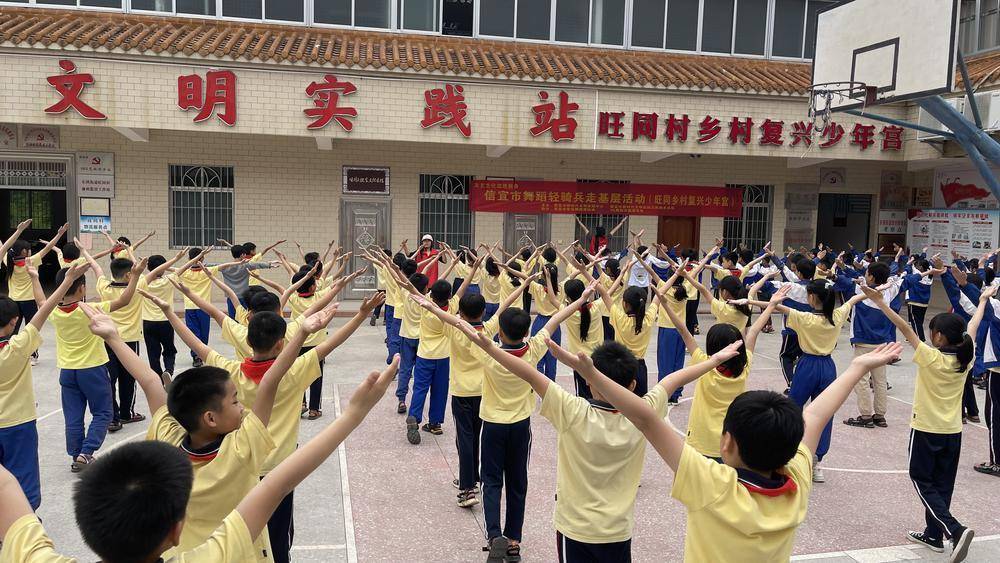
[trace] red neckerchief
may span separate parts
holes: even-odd
[[[202,448],[195,449],[190,447],[190,436],[186,436],[179,447],[189,458],[192,463],[206,463],[215,459],[219,452],[223,439],[221,438],[215,442],[209,444]]]
[[[15,267],[24,267],[26,263],[26,258],[21,258],[13,260],[13,263]]]
[[[720,365],[715,368],[718,373],[723,376],[727,378],[731,378],[736,379],[740,374],[734,374],[730,369],[723,365]]]
[[[797,484],[787,475],[779,474],[774,478],[767,478],[751,471],[743,469],[736,469],[739,483],[745,487],[750,493],[757,494],[769,497],[777,497],[786,494],[790,494],[797,491]]]
[[[240,258],[245,261],[251,261],[254,255],[246,254],[245,254]]]
[[[69,264],[70,264],[76,260],[72,259],[68,259],[64,257],[62,260],[64,263]]]
[[[523,343],[519,348],[506,348],[502,346],[501,347],[504,351],[516,357],[523,357],[529,349],[527,343]]]
[[[742,273],[742,269],[733,268],[728,270],[731,276],[739,277]]]
[[[447,304],[438,307],[441,309],[441,310],[447,312],[448,310],[449,305]]]
[[[194,272],[203,271],[204,268],[201,266],[191,266],[189,269],[189,270]]]
[[[5,347],[9,344],[9,337],[4,337],[0,342],[0,349],[4,348]]]
[[[77,309],[79,305],[78,301],[68,305],[58,305],[59,310],[67,314],[71,313]]]
[[[243,374],[253,382],[259,385],[266,372],[271,366],[274,363],[275,359],[257,361],[249,358],[248,358],[243,361],[240,367]]]
[[[124,245],[120,244],[116,244],[112,249],[112,254],[117,253],[122,251],[126,249]]]
[[[314,292],[298,292],[297,295],[301,298],[307,298],[311,297],[316,293]]]

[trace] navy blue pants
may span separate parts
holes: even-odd
[[[319,360],[320,376],[311,383],[308,392],[308,406],[309,410],[318,411],[322,411],[322,406],[321,402],[322,396],[323,371],[325,364],[325,360]],[[304,347],[300,348],[299,355],[300,357],[316,347],[314,346]],[[303,397],[303,403],[307,402],[305,393]]]
[[[108,372],[112,387],[112,398],[113,404],[112,421],[117,422],[130,419],[134,416],[134,407],[136,382],[130,372],[125,368],[109,346],[105,345],[109,359]],[[139,341],[125,343],[134,353],[139,354]]]
[[[17,480],[33,510],[37,510],[41,503],[39,463],[38,458],[38,437],[36,421],[32,420],[21,424],[5,428],[0,428],[0,465],[6,468]]]
[[[631,539],[619,542],[597,544],[580,542],[569,538],[557,531],[556,534],[558,559],[559,563],[631,563]]]
[[[185,324],[203,343],[207,344],[209,340],[210,326],[211,319],[209,315],[200,309],[185,309]],[[192,358],[198,357],[193,351],[191,354]]]
[[[417,351],[420,340],[400,337],[400,345],[398,351],[400,355],[400,363],[397,376],[397,386],[396,395],[399,401],[405,402],[410,388],[410,383],[417,357]]]
[[[611,325],[609,317],[602,316],[603,332],[605,342],[606,341],[615,341],[615,331],[612,325]]]
[[[648,369],[644,358],[638,358],[638,369],[636,375],[636,383],[634,391],[637,396],[642,397],[648,392]]]
[[[387,349],[387,365],[391,363],[394,355],[401,352],[401,340],[400,331],[402,319],[396,318],[391,314],[387,311],[386,316],[386,329],[387,335],[386,339]]]
[[[686,306],[686,319],[685,317],[686,326],[691,334],[695,334],[695,330],[699,326],[697,314],[700,302],[700,298],[696,299],[688,300]]]
[[[418,356],[414,367],[413,380],[413,392],[408,415],[414,417],[420,423],[423,419],[424,404],[429,391],[430,396],[428,418],[429,424],[441,424],[444,420],[447,403],[449,380],[449,358],[433,359],[422,358]]]
[[[532,437],[529,417],[521,421],[509,424],[494,423],[483,421],[480,470],[483,483],[483,502],[487,541],[502,535],[510,539],[521,541],[528,481],[528,467]],[[506,524],[501,528],[500,513],[501,491],[506,486]]]
[[[59,379],[65,425],[66,451],[72,458],[82,454],[91,455],[99,449],[105,440],[108,426],[111,422],[113,406],[111,385],[106,365],[77,370],[61,369]],[[92,419],[84,434],[84,414],[89,407]]]
[[[1000,464],[1000,411],[1000,378],[1000,374],[988,370],[985,375],[986,379],[985,420],[989,433],[989,460],[991,464]],[[999,418],[994,421],[994,417]]]
[[[14,334],[18,333],[22,325],[31,321],[38,310],[37,303],[33,300],[29,300],[27,301],[19,301],[15,302],[18,307],[20,316],[15,327]],[[36,358],[38,358],[38,350],[36,349],[31,355]]]
[[[958,537],[962,525],[949,513],[960,456],[962,434],[935,434],[911,429],[909,449],[909,474],[921,502],[925,508],[925,537],[933,539]]]
[[[827,387],[835,381],[837,374],[835,363],[830,356],[820,356],[803,353],[796,364],[788,396],[802,408],[809,400],[815,400]],[[831,418],[827,423],[822,432],[815,454],[820,462],[829,450],[831,441],[833,423]]]
[[[160,376],[165,370],[173,375],[175,368],[175,360],[177,352],[174,340],[175,333],[169,321],[143,321],[143,334],[150,366]]]
[[[588,400],[594,398],[588,384],[584,378],[574,369],[573,373],[576,391],[577,396]]]
[[[661,381],[665,376],[684,368],[686,347],[679,333],[676,328],[659,327],[657,337],[657,380]],[[682,394],[684,386],[680,386],[672,393],[671,398],[678,399]]]
[[[455,424],[456,444],[459,460],[459,489],[464,490],[472,489],[480,480],[479,469],[480,441],[480,435],[482,427],[482,421],[479,415],[481,396],[462,397],[453,396],[451,402],[451,408]]]
[[[799,358],[803,353],[799,345],[797,333],[791,330],[785,329],[782,334],[783,337],[781,350],[779,355],[783,374],[787,384],[790,385],[795,372],[795,365]]]
[[[499,308],[499,303],[490,303],[486,302],[484,312],[482,319],[483,322],[487,322],[495,315]]]
[[[286,495],[272,514],[267,524],[267,530],[271,547],[273,562],[278,563],[290,563],[290,550],[294,539],[293,500],[294,490]]]
[[[536,368],[552,381],[556,380],[557,360],[548,350],[537,364]],[[539,332],[551,318],[550,316],[538,314],[535,318],[531,327],[530,335],[533,336]],[[561,345],[561,327],[558,327],[551,336],[551,340]]]

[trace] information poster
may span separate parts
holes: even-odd
[[[929,254],[939,253],[948,261],[952,250],[967,258],[977,257],[986,252],[996,249],[1000,243],[1000,211],[993,210],[971,211],[929,210],[923,212],[919,212],[909,219],[907,233],[907,244],[914,253],[926,247]]]
[[[935,178],[933,188],[933,204],[935,208],[964,209],[998,209],[998,202],[991,192],[989,187],[976,168],[943,168],[935,170]],[[991,168],[995,175],[1000,173],[999,169]]]

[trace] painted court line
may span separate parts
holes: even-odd
[[[54,411],[53,411],[42,416],[37,418],[35,421],[40,422],[52,416],[62,412],[62,409],[58,409]]]
[[[293,546],[290,551],[325,551],[342,550],[347,548],[346,544],[334,544],[330,545],[317,545],[297,546]]]
[[[799,555],[791,557],[791,561],[804,561],[833,558],[844,557],[852,559],[856,561],[872,561],[876,560],[881,561],[894,561],[899,559],[899,553],[901,549],[912,554],[914,549],[925,549],[913,544],[901,545],[877,548],[820,553]],[[986,542],[1000,540],[1000,535],[990,535],[973,538],[973,543]],[[863,556],[863,559],[858,559],[853,555]],[[878,557],[881,553],[885,557]],[[912,559],[919,559],[919,557],[912,557]]]
[[[343,505],[345,534],[347,557],[348,563],[354,563],[358,561],[354,522],[346,455],[346,439],[338,448]],[[335,414],[338,419],[342,414],[339,385],[334,382],[333,386]]]

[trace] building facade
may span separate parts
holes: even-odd
[[[934,182],[934,169],[946,159],[941,147],[874,119],[836,113],[828,123],[809,119],[806,92],[816,10],[830,3],[807,0],[405,0],[392,1],[328,0],[231,2],[227,0],[0,0],[0,220],[4,237],[27,216],[35,219],[31,236],[42,239],[65,221],[86,240],[102,229],[133,238],[157,230],[149,252],[250,240],[261,246],[286,238],[321,251],[332,238],[349,249],[370,243],[396,247],[406,238],[413,249],[424,232],[455,245],[503,240],[510,249],[526,239],[570,241],[584,237],[579,224],[613,226],[619,215],[472,210],[469,196],[477,180],[550,181],[659,186],[665,194],[697,194],[699,188],[728,188],[744,198],[739,216],[723,218],[710,211],[672,213],[668,198],[657,215],[630,215],[621,235],[645,230],[645,240],[708,247],[717,236],[757,247],[770,240],[776,248],[823,243],[864,248],[906,240],[895,225]],[[969,60],[974,79],[989,88],[997,60],[988,51]],[[917,120],[915,105],[879,106],[881,116]],[[358,279],[353,297],[374,285],[371,277]]]

